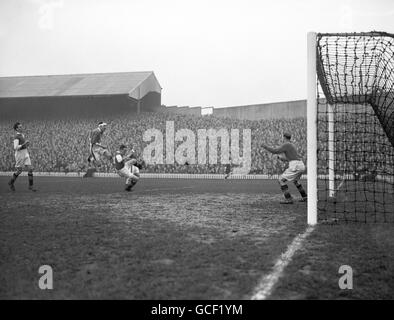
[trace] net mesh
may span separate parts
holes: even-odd
[[[318,85],[317,99],[318,111],[318,220],[356,222],[394,222],[394,35],[380,32],[353,34],[317,34],[317,63]]]

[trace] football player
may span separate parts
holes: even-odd
[[[285,198],[281,203],[284,204],[293,204],[293,199],[288,189],[287,181],[292,181],[297,188],[300,193],[302,198],[301,198],[300,202],[307,202],[307,195],[301,184],[299,180],[306,169],[305,165],[298,154],[297,150],[295,146],[291,141],[291,134],[285,132],[283,136],[284,142],[280,147],[276,148],[272,148],[264,144],[261,145],[264,149],[274,154],[279,154],[278,158],[282,161],[288,161],[289,165],[288,167],[279,178],[279,182],[280,186]]]
[[[112,161],[112,156],[110,152],[107,147],[102,145],[101,142],[102,137],[107,127],[107,123],[103,122],[99,122],[98,127],[90,133],[90,144],[88,161],[89,165],[89,168],[84,176],[85,177],[92,177],[97,168],[101,166],[102,160]]]
[[[126,191],[130,192],[140,178],[140,174],[139,171],[140,167],[135,156],[134,150],[131,150],[130,154],[126,155],[127,151],[127,146],[122,143],[119,148],[115,155],[114,160],[115,169],[116,169],[119,176],[126,178],[125,187]]]
[[[16,162],[15,166],[16,170],[8,184],[11,190],[15,192],[15,187],[14,183],[25,167],[27,168],[28,172],[28,180],[29,190],[34,192],[37,191],[33,186],[33,168],[31,162],[30,156],[28,150],[29,145],[29,141],[25,137],[23,133],[23,128],[21,122],[16,122],[13,127],[16,133],[13,142],[13,147],[15,154],[15,162]]]

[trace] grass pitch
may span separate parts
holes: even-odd
[[[277,260],[296,236],[306,230],[306,204],[280,205],[281,195],[276,180],[224,180],[142,179],[131,193],[123,192],[123,179],[109,178],[83,179],[79,178],[35,177],[37,193],[27,191],[27,177],[20,177],[16,184],[17,192],[8,191],[7,178],[1,176],[0,181],[0,283],[0,298],[5,299],[249,299],[262,276],[270,273]],[[393,248],[394,238],[394,224],[370,225],[348,224],[331,226],[319,225],[295,256],[276,285],[270,298],[277,299],[340,298],[394,298],[394,285],[388,280],[394,278]],[[354,290],[343,291],[338,288],[338,269],[343,263],[354,267]],[[49,265],[53,267],[54,289],[42,291],[38,286],[40,265]],[[298,196],[297,191],[291,186],[292,195]]]

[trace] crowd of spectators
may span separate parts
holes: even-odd
[[[392,145],[389,140],[387,135],[378,119],[373,112],[373,110],[365,109],[363,113],[343,112],[335,114],[334,129],[332,141],[335,161],[335,172],[338,174],[353,174],[356,172],[369,172],[373,171],[383,175],[394,175],[394,150]],[[323,115],[318,123],[318,163],[319,173],[327,173],[329,164],[329,138],[328,118]]]
[[[259,120],[254,121],[215,117],[211,115],[204,116],[182,115],[166,113],[142,113],[138,115],[126,114],[95,118],[43,119],[27,120],[21,121],[25,129],[26,138],[30,141],[29,152],[36,171],[45,172],[84,172],[87,168],[87,161],[89,154],[89,137],[90,131],[97,127],[98,121],[104,121],[109,124],[104,134],[102,144],[107,146],[114,153],[120,144],[132,145],[137,154],[142,158],[144,149],[150,142],[143,142],[143,134],[149,129],[160,129],[165,139],[166,125],[166,121],[174,121],[175,131],[182,129],[190,129],[197,135],[197,129],[226,129],[230,133],[230,129],[239,129],[240,134],[239,141],[240,149],[242,154],[243,129],[251,129],[251,174],[262,174],[275,175],[281,173],[286,165],[275,156],[260,147],[261,142],[274,147],[283,143],[283,133],[288,132],[292,134],[292,140],[297,147],[302,158],[306,163],[306,118]],[[156,173],[224,173],[226,165],[220,163],[220,156],[218,156],[219,163],[215,165],[178,163],[172,164],[147,164],[143,172]],[[0,171],[12,171],[14,167],[14,153],[12,147],[12,142],[14,135],[13,122],[2,120],[0,124]],[[361,139],[359,134],[348,135],[345,131],[337,134],[338,145],[346,143],[345,150],[349,151],[348,157],[367,156],[376,159],[388,151],[380,152],[381,148],[388,148],[387,143],[377,141],[371,144],[371,153],[358,151],[358,148],[364,147],[366,142],[356,143],[356,139]],[[322,171],[326,171],[328,153],[327,142],[327,128],[323,126],[319,130],[319,148]],[[103,172],[114,172],[113,164],[105,163],[99,170]],[[344,161],[339,161],[338,166],[343,165]],[[176,149],[181,142],[175,142]],[[338,153],[338,159],[342,159],[342,155]],[[198,153],[196,140],[196,158]],[[164,141],[164,156],[165,160],[165,140]],[[380,139],[385,139],[382,134]]]
[[[197,129],[226,129],[230,133],[230,129],[239,129],[240,135],[239,143],[241,154],[243,149],[243,129],[251,129],[251,174],[277,174],[284,170],[284,164],[271,154],[263,150],[260,146],[262,142],[274,146],[279,146],[283,141],[282,135],[284,131],[292,133],[294,142],[298,147],[301,155],[305,161],[306,149],[306,118],[249,121],[215,117],[211,115],[206,116],[181,115],[166,113],[142,113],[138,115],[120,115],[97,119],[88,118],[49,119],[22,120],[26,137],[30,142],[29,151],[36,171],[45,172],[84,172],[87,168],[87,160],[89,153],[89,134],[92,129],[96,128],[99,121],[105,121],[109,124],[102,141],[113,153],[120,144],[132,145],[137,154],[142,158],[144,149],[150,142],[143,142],[143,134],[148,129],[160,129],[165,139],[166,121],[174,121],[175,131],[182,129],[190,129],[197,135]],[[154,173],[224,173],[225,165],[220,163],[220,157],[218,155],[218,164],[188,164],[183,163],[167,164],[147,164],[143,171]],[[12,142],[14,134],[12,121],[0,121],[0,171],[12,171],[14,167],[14,153],[12,149]],[[113,166],[109,163],[104,163],[99,171],[106,172],[114,172]],[[176,149],[181,142],[175,142]],[[197,154],[197,140],[196,142],[196,158]],[[218,153],[220,155],[220,142]]]

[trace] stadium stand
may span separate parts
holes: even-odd
[[[196,133],[198,129],[219,129],[224,128],[228,130],[235,128],[240,130],[245,129],[251,129],[252,137],[251,153],[252,163],[250,174],[262,174],[275,175],[281,173],[285,165],[275,157],[261,149],[260,145],[263,141],[269,145],[276,146],[282,144],[282,133],[286,131],[292,132],[294,142],[299,146],[301,155],[305,161],[306,149],[306,118],[258,120],[258,121],[221,118],[210,116],[178,115],[180,114],[146,112],[138,115],[118,114],[105,120],[109,125],[105,135],[103,143],[113,152],[121,142],[132,146],[138,154],[142,155],[143,150],[148,143],[143,141],[143,134],[147,129],[155,128],[165,132],[166,121],[174,121],[176,130],[183,128],[191,130]],[[90,130],[95,128],[98,122],[104,120],[90,118],[71,118],[65,119],[27,120],[23,121],[27,137],[30,142],[30,152],[36,172],[83,172],[87,169],[88,145],[88,135]],[[186,165],[177,163],[173,165],[160,164],[146,166],[144,173],[170,173],[223,174],[226,166],[221,164],[213,165]],[[9,120],[0,122],[0,151],[2,155],[0,159],[0,171],[13,171],[14,159],[12,147],[13,129],[13,122]],[[100,168],[100,172],[114,172],[112,165],[105,165]],[[242,151],[242,140],[240,136],[240,148]]]

